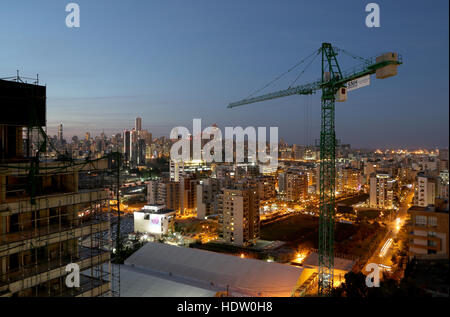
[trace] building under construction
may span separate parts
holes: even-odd
[[[17,296],[37,296],[41,297],[58,296],[77,296],[82,297],[119,295],[119,276],[111,264],[111,255],[113,240],[110,229],[109,201],[111,184],[107,184],[108,174],[108,158],[78,161],[62,155],[56,160],[49,160],[46,156],[47,148],[52,145],[45,132],[46,118],[46,87],[39,84],[37,79],[27,84],[24,78],[17,77],[0,81],[0,297]],[[70,271],[66,271],[67,264],[77,264],[79,268],[79,288],[66,283]]]

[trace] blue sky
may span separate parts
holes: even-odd
[[[65,6],[71,1],[59,0],[34,1],[16,0],[2,0],[0,4],[0,77],[13,76],[18,68],[25,77],[40,73],[41,81],[48,86],[48,132],[55,135],[57,123],[63,122],[66,138],[89,131],[93,134],[118,132],[133,126],[135,116],[143,117],[143,127],[158,135],[168,135],[172,127],[182,125],[192,129],[192,118],[201,118],[204,127],[216,123],[220,126],[278,126],[280,136],[290,143],[312,143],[319,137],[320,121],[320,93],[311,97],[294,96],[229,110],[226,105],[247,96],[327,42],[360,56],[369,57],[388,51],[396,51],[403,55],[404,64],[399,68],[398,76],[383,80],[372,79],[371,86],[350,92],[348,102],[336,104],[336,135],[344,143],[350,143],[355,147],[448,147],[449,116],[449,25],[447,0],[421,1],[377,1],[381,10],[381,28],[365,27],[365,5],[371,1],[348,0],[344,1],[230,0],[225,1],[203,0],[182,1],[118,0],[73,1],[79,4],[81,13],[81,28],[71,30],[65,26]],[[320,63],[318,59],[296,83],[305,83],[320,77]],[[298,74],[301,68],[262,92],[286,88]],[[339,56],[344,69],[357,64],[355,60]],[[311,110],[307,119],[304,114],[306,106]]]

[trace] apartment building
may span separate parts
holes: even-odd
[[[394,187],[395,181],[389,174],[379,173],[372,173],[370,177],[370,195],[369,204],[371,208],[386,209],[390,209],[394,208],[393,202],[394,200]]]
[[[198,181],[196,178],[189,175],[184,176],[180,177],[179,185],[180,187],[179,192],[180,190],[180,214],[192,214],[196,213],[197,209],[197,197],[196,199],[197,191],[197,187]]]
[[[417,174],[416,178],[415,187],[414,198],[414,202],[413,202],[415,206],[426,207],[429,205],[434,205],[435,201],[436,193],[436,180],[431,176],[425,174],[422,172]]]
[[[150,180],[147,185],[147,203],[150,205],[164,205],[166,202],[166,184],[163,180],[159,179],[157,180]]]
[[[275,198],[276,198],[276,178],[273,176],[268,175],[266,176],[260,176],[256,178],[257,182],[257,189],[259,199],[263,201],[269,200]]]
[[[350,193],[359,191],[361,188],[361,172],[357,169],[349,168],[345,168],[343,169],[342,170],[342,187],[341,191],[345,193]]]
[[[414,256],[418,258],[449,258],[449,207],[448,200],[440,199],[436,199],[436,205],[430,205],[426,207],[416,206],[411,207],[408,211],[410,218],[410,222],[408,226],[409,236],[409,254],[412,258]]]
[[[197,219],[204,219],[208,216],[217,213],[218,197],[220,190],[220,183],[219,179],[213,178],[206,178],[208,179],[200,180],[196,187],[197,192],[196,196],[197,202]]]
[[[238,189],[225,188],[220,195],[218,208],[219,210],[219,238],[228,243],[240,246],[247,246],[255,243],[255,242],[259,237],[260,221],[259,212],[259,200],[256,191],[252,188],[244,188],[244,186]]]
[[[294,201],[303,200],[307,198],[308,194],[308,181],[306,173],[302,172],[297,172],[293,173],[288,173],[286,176],[286,199],[289,201]]]
[[[217,178],[207,178],[199,180],[197,186],[197,192],[196,196],[197,202],[197,219],[204,219],[210,215],[218,214],[218,207],[219,197],[222,188],[231,186],[234,182],[233,178],[227,177],[223,177],[219,179]]]

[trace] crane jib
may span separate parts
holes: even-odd
[[[245,99],[228,104],[228,108],[233,108],[235,107],[264,101],[294,95],[307,95],[314,94],[318,90],[326,86],[331,85],[335,87],[344,87],[348,82],[368,75],[375,74],[377,70],[390,65],[400,65],[402,63],[400,54],[398,60],[387,60],[370,64],[364,66],[345,74],[341,80],[333,82],[326,82],[316,81],[310,84],[302,85],[255,97]]]

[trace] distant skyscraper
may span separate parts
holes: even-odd
[[[62,142],[63,138],[63,126],[61,122],[58,127],[57,137],[57,141],[60,143]]]
[[[144,139],[138,139],[137,146],[137,164],[140,165],[145,165],[146,159],[146,144]]]
[[[142,129],[142,118],[138,117],[135,120],[135,130],[137,131],[141,131]]]
[[[124,143],[123,141],[124,147],[124,155],[125,161],[129,162],[131,157],[131,137],[130,132],[129,130],[125,130],[123,135]]]
[[[130,155],[129,160],[132,165],[134,165],[138,163],[138,135],[137,130],[133,129],[130,132]]]

